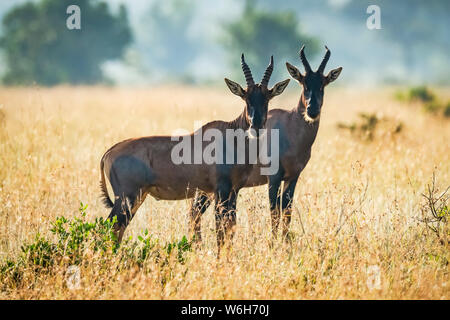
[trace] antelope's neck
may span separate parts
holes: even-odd
[[[299,101],[297,105],[294,109],[295,112],[303,117],[304,112],[306,112],[306,107],[304,103],[304,94],[302,90],[302,92]]]
[[[245,114],[245,109],[237,118],[230,122],[230,128],[233,129],[240,129],[247,130],[249,127]]]

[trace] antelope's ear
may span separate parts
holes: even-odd
[[[245,94],[245,90],[237,83],[226,78],[224,79],[228,87],[232,93],[243,98]]]
[[[330,71],[326,77],[326,84],[328,84],[336,80],[339,76],[342,70],[342,67],[341,67],[334,69]]]
[[[303,81],[304,77],[298,69],[294,66],[287,62],[286,61],[286,66],[288,71],[291,76],[292,77],[298,81],[301,82]]]
[[[290,79],[286,79],[286,80],[276,83],[272,89],[270,89],[270,97],[272,98],[276,96],[281,94],[285,89],[289,83]]]

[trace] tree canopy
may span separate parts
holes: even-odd
[[[252,2],[248,2],[241,16],[236,20],[225,25],[225,35],[223,43],[227,50],[231,65],[235,73],[241,72],[239,60],[241,53],[244,53],[247,61],[251,67],[255,81],[259,81],[262,76],[264,71],[268,64],[270,56],[274,55],[275,68],[273,77],[282,74],[286,74],[284,65],[287,60],[294,64],[299,61],[298,54],[301,45],[305,45],[308,58],[313,57],[318,51],[318,42],[315,38],[308,36],[301,31],[298,19],[293,11],[284,11],[272,12],[256,8]]]
[[[54,85],[59,83],[90,84],[105,80],[101,70],[101,64],[106,61],[120,58],[132,37],[125,8],[121,6],[119,11],[115,16],[110,10],[106,2],[93,0],[80,0],[75,3],[81,8],[81,30],[69,30],[66,25],[66,21],[69,15],[66,13],[67,7],[73,4],[73,0],[42,0],[38,2],[29,2],[13,8],[3,19],[3,32],[0,41],[0,47],[4,50],[6,64],[8,69],[3,79],[5,84],[16,85],[25,85],[33,83],[44,85]]]

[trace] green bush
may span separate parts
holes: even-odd
[[[167,254],[170,255],[173,251],[177,251],[177,256],[178,262],[183,263],[185,262],[184,255],[184,253],[192,250],[192,245],[184,235],[182,239],[183,240],[176,242],[168,243],[165,247]]]
[[[53,265],[54,259],[57,252],[57,246],[51,243],[46,239],[37,234],[35,237],[34,242],[30,244],[26,244],[21,247],[22,255],[23,253],[22,261],[28,264],[35,265],[33,266],[46,268]]]
[[[394,92],[394,98],[399,101],[405,102],[407,100],[405,92],[402,91],[402,90],[398,90]]]
[[[192,250],[192,242],[188,240],[184,235],[180,241],[173,241],[166,244],[160,248],[159,246],[159,242],[157,239],[153,239],[151,235],[149,235],[147,228],[142,235],[138,235],[138,242],[131,244],[131,247],[134,247],[134,259],[141,265],[148,259],[153,256],[158,262],[161,261],[161,252],[165,253],[166,258],[172,256],[170,255],[175,254],[178,262],[184,265],[185,261],[185,253]],[[167,263],[167,258],[165,262]]]
[[[431,113],[437,115],[442,115],[446,117],[450,117],[450,100],[445,105],[438,99],[434,93],[425,86],[419,86],[417,87],[413,87],[405,91],[396,91],[394,94],[395,99],[400,101],[407,102],[418,102],[422,103],[423,110],[428,113]]]
[[[86,221],[86,206],[81,203],[79,211],[81,216],[70,219],[63,217],[58,217],[51,223],[50,234],[47,238],[37,233],[31,243],[26,243],[21,246],[21,250],[18,256],[8,258],[4,263],[0,264],[0,282],[4,282],[8,279],[16,283],[21,281],[24,270],[35,272],[51,272],[51,267],[55,265],[79,265],[83,263],[91,263],[92,253],[96,253],[95,258],[102,259],[98,265],[108,267],[108,259],[112,257],[118,257],[123,267],[128,267],[135,265],[142,267],[146,262],[151,260],[162,266],[170,266],[171,256],[175,257],[177,263],[185,264],[185,253],[192,250],[192,244],[185,236],[179,241],[172,241],[160,247],[158,239],[153,238],[146,229],[135,241],[130,237],[119,245],[113,231],[113,226],[116,220],[111,221],[101,218],[97,218],[92,222]]]
[[[403,122],[396,122],[391,119],[383,117],[384,118],[379,117],[373,113],[358,113],[359,121],[348,124],[342,123],[337,123],[337,127],[340,129],[344,129],[349,130],[352,135],[358,138],[369,142],[374,140],[377,132],[380,131],[380,125],[382,132],[389,133],[394,135],[400,133],[403,129]]]
[[[87,205],[80,204],[80,212],[81,218],[74,218],[69,220],[64,217],[58,217],[52,224],[51,232],[56,235],[57,241],[56,245],[58,252],[61,256],[69,257],[70,261],[76,264],[81,261],[83,252],[86,248],[91,248],[95,252],[99,251],[106,252],[111,251],[116,252],[118,247],[117,240],[113,232],[113,226],[116,220],[110,221],[101,217],[94,220],[94,222],[86,222],[85,220]]]
[[[419,87],[414,87],[409,89],[407,93],[408,100],[411,101],[430,102],[435,100],[435,96],[433,92],[432,92],[425,86],[417,86]]]
[[[448,101],[446,105],[445,105],[443,113],[445,117],[450,117],[450,100],[449,103]]]
[[[430,113],[434,114],[438,114],[442,107],[437,101],[433,101],[426,103],[423,107],[424,111]]]

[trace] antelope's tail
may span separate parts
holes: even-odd
[[[100,164],[100,169],[101,177],[100,186],[102,194],[101,196],[102,200],[102,201],[107,208],[113,208],[114,204],[109,197],[106,185],[104,170],[104,157],[102,157]]]

